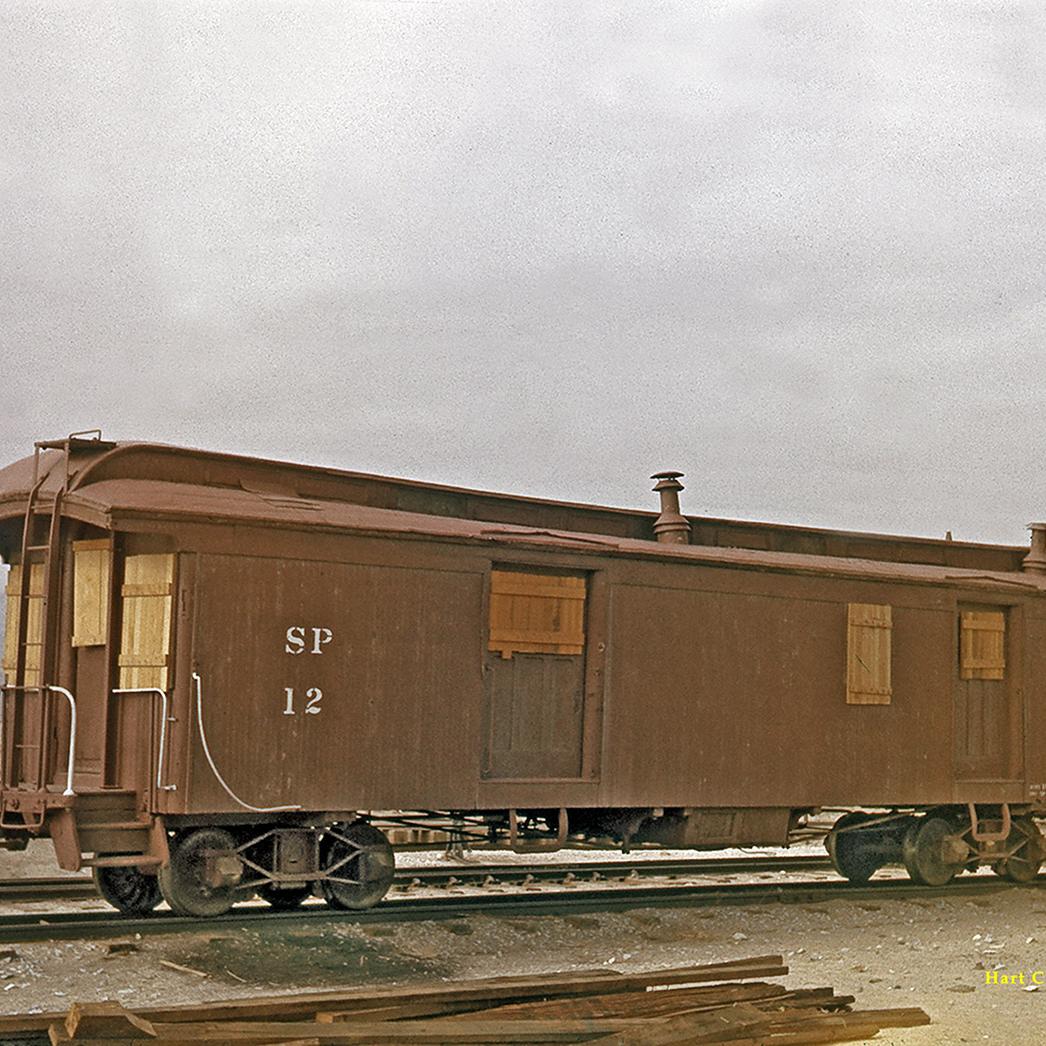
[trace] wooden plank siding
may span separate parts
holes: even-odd
[[[891,665],[892,613],[889,605],[850,603],[848,607],[848,643],[846,700],[848,704],[890,704],[892,695]]]
[[[1001,680],[1005,677],[1006,657],[1005,651],[1006,629],[1006,612],[995,610],[967,610],[960,613],[960,677],[964,680],[980,679],[989,680]]]
[[[121,588],[122,604],[122,635],[119,659],[121,688],[157,687],[166,690],[170,649],[174,556],[170,554],[143,554],[127,556],[124,565],[124,581]]]
[[[31,687],[40,685],[40,673],[43,638],[44,566],[41,561],[30,564],[28,618],[26,637],[25,685]],[[13,682],[17,655],[17,646],[20,621],[19,593],[22,580],[22,565],[14,564],[10,569],[7,582],[6,601],[6,626],[2,667],[9,682]]]
[[[73,625],[72,647],[102,646],[107,642],[108,630],[111,554],[109,539],[72,542],[74,568]]]
[[[584,650],[586,581],[584,577],[543,573],[496,570],[491,571],[489,649],[509,660],[515,652],[578,655]]]

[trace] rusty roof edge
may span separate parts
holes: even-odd
[[[937,585],[953,583],[957,586],[973,583],[984,583],[1011,590],[1015,586],[1034,593],[1046,593],[1046,577],[939,566],[928,564],[911,564],[851,557],[832,557],[812,554],[698,545],[648,543],[634,539],[625,538],[613,540],[613,551],[619,555],[672,560],[695,560],[712,566],[814,575],[835,574],[863,579]],[[534,546],[542,545],[597,554],[607,550],[596,547],[600,542],[584,542],[592,548],[577,549],[573,533],[558,533],[541,530],[526,534],[519,530],[502,533],[487,528],[480,536],[496,539],[508,537],[521,544],[524,538],[530,537]],[[544,542],[539,539],[546,535],[552,540]]]
[[[572,531],[559,531],[546,528],[530,528],[523,525],[505,525],[486,526],[478,530],[479,537],[491,536],[500,540],[545,537],[561,542],[566,542],[601,548],[618,548],[622,540],[636,540],[600,535],[593,535]]]
[[[137,450],[147,450],[177,456],[195,456],[229,463],[297,470],[307,474],[335,478],[355,479],[387,483],[408,488],[481,497],[489,497],[559,507],[612,512],[633,515],[637,513],[655,518],[657,513],[639,509],[631,509],[587,503],[562,501],[519,494],[506,493],[358,471],[269,458],[265,458],[143,441],[119,442],[115,448],[92,461],[77,476],[77,486],[85,485],[90,473],[115,457]]]
[[[141,449],[179,456],[198,456],[218,461],[294,469],[312,475],[387,483],[406,488],[493,499],[558,508],[609,513],[630,517],[650,518],[652,524],[657,517],[657,511],[560,500],[471,488],[301,463],[143,441],[120,442],[85,465],[77,474],[71,490],[86,486],[91,473],[116,457]],[[905,541],[928,547],[961,548],[1026,552],[1026,546],[969,541],[952,541],[924,536],[845,530],[794,524],[709,516],[685,515],[686,520],[696,526],[737,526],[818,536],[888,542]]]
[[[363,508],[369,515],[406,517],[417,522],[415,526],[383,526],[365,523],[351,525],[299,520],[247,519],[235,514],[113,508],[78,491],[63,500],[63,515],[113,530],[127,524],[160,517],[206,525],[221,525],[232,522],[264,529],[295,530],[413,540],[438,540],[455,544],[480,544],[503,543],[511,548],[529,547],[539,550],[567,552],[588,557],[610,552],[620,557],[694,562],[725,569],[746,569],[806,576],[831,575],[859,580],[951,587],[976,586],[1014,593],[1015,587],[1033,596],[1046,593],[1046,577],[929,565],[717,546],[661,544],[653,541],[592,535],[586,539],[574,532],[510,525],[478,527],[456,533],[431,526],[448,518],[379,508]],[[17,518],[21,511],[5,512],[0,504],[0,519]]]
[[[829,574],[857,580],[938,586],[991,588],[1013,593],[1015,586],[1030,595],[1046,594],[1046,576],[1022,575],[921,564],[910,564],[808,554],[710,546],[657,543],[628,538],[610,539],[594,534],[591,541],[578,541],[575,533],[516,527],[463,529],[460,533],[425,526],[425,520],[441,521],[446,518],[379,508],[366,508],[369,514],[411,517],[419,522],[414,526],[381,526],[373,523],[341,524],[317,521],[305,524],[301,520],[247,519],[233,514],[177,512],[160,513],[133,509],[114,510],[110,515],[113,528],[139,520],[151,520],[162,514],[186,522],[216,525],[232,522],[257,528],[345,534],[391,539],[434,540],[454,544],[487,544],[503,542],[511,548],[525,547],[593,556],[611,552],[620,557],[694,562],[715,567],[814,576]]]
[[[112,516],[109,506],[86,498],[78,497],[64,499],[62,503],[62,517],[70,519],[108,530],[114,529],[112,525]],[[20,503],[11,499],[0,503],[0,524],[24,518],[25,506],[24,500]],[[44,504],[51,504],[48,500]]]
[[[69,485],[69,492],[76,490],[82,485],[85,478],[94,470],[120,454],[121,450],[126,447],[151,446],[150,444],[135,443],[105,442],[103,451],[85,464],[83,468],[72,476]]]

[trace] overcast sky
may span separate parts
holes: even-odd
[[[34,441],[97,425],[113,438],[158,440],[515,492],[654,508],[648,474],[670,466],[687,472],[686,512],[1022,543],[1028,520],[1046,518],[1046,57],[1046,5],[1034,2],[568,2],[339,0],[335,3],[5,3],[0,11],[0,353],[4,386],[0,452],[5,461],[28,454]]]

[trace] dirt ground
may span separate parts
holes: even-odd
[[[127,938],[134,950],[110,953],[110,941],[31,943],[16,946],[16,956],[0,960],[0,1013],[65,1009],[73,1000],[115,999],[130,1007],[334,987],[447,980],[598,967],[634,971],[781,952],[792,970],[783,982],[792,987],[834,986],[837,992],[856,995],[858,1007],[921,1006],[934,1018],[931,1027],[882,1032],[875,1042],[911,1046],[968,1043],[1032,1046],[1046,1042],[1046,973],[1041,986],[1032,983],[1034,971],[1046,971],[1046,894],[1008,890],[986,896],[879,902],[829,901],[817,904],[653,910],[557,917],[474,917],[470,919],[356,926],[346,922],[286,930],[266,927],[225,931],[220,925],[204,926],[199,934]],[[989,984],[996,974],[1021,975],[1025,984]],[[45,860],[21,868],[24,874],[50,874]],[[0,874],[8,874],[9,859],[3,860]]]

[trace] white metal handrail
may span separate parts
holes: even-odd
[[[138,694],[149,694],[159,696],[161,704],[161,725],[156,774],[156,786],[158,790],[167,791],[176,791],[178,787],[174,784],[162,784],[167,732],[167,722],[176,722],[176,718],[168,715],[168,697],[166,691],[160,688],[144,688],[118,688],[111,691],[115,695]]]
[[[73,780],[77,726],[77,712],[76,701],[72,693],[67,688],[51,685],[44,686],[34,685],[18,685],[5,683],[0,688],[3,692],[20,690],[58,693],[65,697],[70,707],[70,731],[66,778],[66,788],[62,794],[66,796],[74,796]],[[0,744],[2,744],[2,734],[0,734]]]
[[[197,721],[202,749],[206,759],[217,781],[229,796],[239,805],[253,812],[267,813],[272,812],[294,811],[302,809],[299,804],[261,807],[250,804],[243,800],[233,791],[219,771],[212,756],[207,740],[204,726],[202,708],[202,679],[199,673],[193,671],[192,676],[196,691],[196,705]]]
[[[73,784],[74,764],[77,729],[77,712],[76,701],[72,693],[66,688],[51,685],[46,688],[52,692],[62,694],[70,704],[70,735],[67,768],[67,779],[66,788],[62,795],[70,796],[75,795]]]

